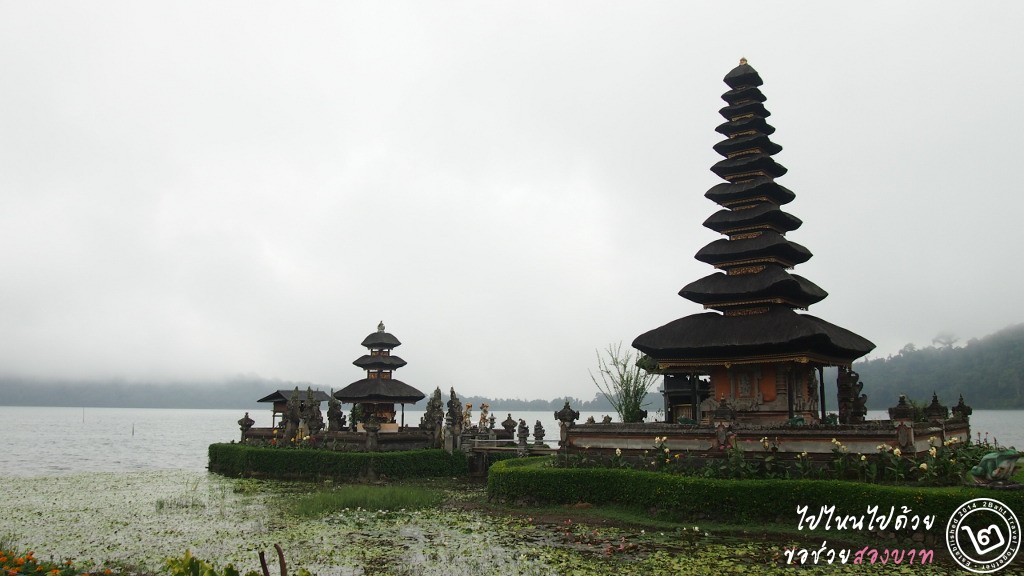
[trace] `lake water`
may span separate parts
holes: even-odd
[[[208,444],[236,440],[240,437],[237,421],[245,410],[8,407],[0,405],[0,419],[6,426],[4,436],[5,455],[0,466],[0,476],[55,476],[86,472],[112,472],[175,469],[198,471],[206,469]],[[972,433],[987,433],[1004,445],[1024,449],[1024,410],[1003,411],[977,410],[971,418]],[[546,430],[546,439],[556,441],[558,431],[552,412],[513,412],[512,417],[525,419],[532,429],[535,421],[540,419]],[[270,426],[270,410],[249,412],[258,427]],[[424,412],[409,410],[405,415],[406,424],[416,424]],[[868,418],[884,418],[884,411],[869,412]],[[499,422],[507,417],[508,411],[494,413]],[[600,420],[601,413],[583,413],[580,421],[591,415]]]

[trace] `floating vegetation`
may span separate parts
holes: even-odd
[[[295,498],[289,499],[289,505],[292,511],[301,516],[319,516],[352,508],[363,508],[373,510],[391,510],[419,509],[440,505],[444,499],[444,494],[440,490],[415,486],[343,485],[332,489],[322,490]]]
[[[158,471],[133,473],[89,474],[51,478],[5,478],[4,499],[0,505],[0,542],[20,550],[36,550],[39,561],[59,565],[71,558],[79,569],[96,572],[108,567],[119,573],[166,573],[168,558],[182,559],[185,551],[212,565],[236,567],[242,574],[259,568],[258,553],[282,545],[292,575],[303,569],[320,576],[414,576],[490,574],[530,576],[639,573],[651,575],[772,574],[912,574],[920,576],[958,573],[945,566],[837,566],[797,567],[784,564],[781,542],[720,538],[694,525],[654,532],[620,526],[596,526],[568,519],[540,522],[530,518],[488,515],[450,504],[485,498],[479,488],[403,485],[384,492],[379,486],[346,486],[332,488],[311,484],[234,479],[188,471]],[[352,505],[356,495],[387,495],[384,505]],[[398,505],[398,492],[416,493],[417,505]],[[308,505],[318,512],[307,514],[298,510]],[[442,497],[447,499],[439,505],[427,503]],[[348,494],[337,501],[333,494]]]

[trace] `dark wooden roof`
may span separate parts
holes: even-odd
[[[737,119],[741,116],[754,115],[766,118],[772,114],[763,106],[763,100],[760,101],[745,101],[729,105],[720,109],[718,113],[727,120],[731,121]]]
[[[722,95],[722,99],[731,104],[736,104],[745,101],[750,101],[765,102],[766,98],[759,88],[751,86],[740,86],[740,87],[730,90]]]
[[[795,198],[795,194],[786,188],[774,182],[771,178],[759,177],[747,181],[732,183],[722,183],[714,186],[705,193],[705,197],[722,206],[729,206],[749,202],[754,198],[765,197],[777,204],[781,205],[789,203]]]
[[[752,67],[743,58],[740,65],[731,70],[724,78],[724,81],[730,88],[735,89],[741,87],[754,87],[761,86],[763,82],[756,70]]]
[[[762,173],[762,175],[774,178],[780,177],[786,173],[787,169],[766,154],[749,154],[725,159],[720,161],[711,167],[711,171],[722,178],[730,181],[751,179],[750,174],[754,172]]]
[[[769,135],[775,133],[775,128],[768,124],[764,118],[756,117],[753,117],[734,121],[728,121],[716,127],[714,130],[726,136],[749,131],[755,131],[762,134]]]
[[[292,395],[295,389],[278,390],[258,400],[257,402],[286,402]],[[329,401],[330,396],[326,393],[319,390],[313,390],[314,399],[319,402]],[[304,401],[307,396],[307,391],[301,389],[298,391],[299,399]]]
[[[751,135],[734,138],[728,138],[716,144],[713,148],[716,152],[723,156],[728,156],[737,152],[753,150],[760,150],[760,153],[771,154],[776,154],[782,150],[782,146],[773,142],[764,134]]]
[[[721,364],[730,359],[734,361],[746,357],[761,357],[775,355],[789,358],[802,355],[833,358],[840,361],[851,362],[874,349],[874,344],[852,332],[810,315],[798,313],[784,306],[776,306],[766,313],[736,316],[727,316],[714,312],[695,314],[681,318],[638,336],[633,342],[634,347],[658,361],[669,359],[696,361],[706,360]]]
[[[725,83],[731,88],[722,96],[728,105],[719,111],[726,121],[715,129],[730,138],[715,145],[715,150],[725,158],[714,165],[711,170],[728,182],[711,187],[704,195],[724,208],[707,219],[703,225],[730,237],[710,242],[695,255],[696,259],[735,274],[715,273],[688,284],[679,292],[684,298],[727,313],[710,312],[686,316],[638,336],[632,345],[652,358],[665,370],[699,366],[725,366],[738,362],[806,362],[847,364],[871,351],[875,345],[856,334],[815,317],[795,312],[827,297],[827,292],[808,280],[785,270],[812,258],[810,250],[786,238],[785,233],[799,228],[802,221],[778,208],[794,199],[794,193],[774,181],[788,171],[771,157],[783,149],[768,137],[776,131],[765,119],[769,116],[764,95],[757,87],[763,84],[761,77],[744,59],[725,76]]]
[[[334,393],[334,397],[343,402],[353,403],[362,402],[377,402],[414,403],[426,397],[423,393],[413,387],[398,380],[390,378],[366,378],[357,381]]]
[[[402,344],[393,334],[381,331],[377,331],[369,335],[362,341],[361,345],[367,348],[376,349],[392,349]]]
[[[748,230],[753,230],[767,226],[778,230],[788,232],[798,229],[803,223],[800,219],[779,209],[777,205],[768,202],[764,202],[752,207],[741,210],[722,209],[716,212],[703,223],[706,228],[725,234]]]
[[[796,274],[790,274],[777,265],[767,265],[763,271],[757,273],[734,275],[716,273],[686,285],[678,294],[691,301],[705,305],[720,304],[711,307],[718,309],[729,308],[728,302],[773,299],[781,299],[792,303],[796,306],[805,308],[826,298],[828,293],[808,280]]]
[[[393,370],[404,366],[408,363],[398,356],[390,355],[363,355],[352,363],[365,370]]]
[[[772,231],[766,231],[754,238],[749,238],[733,240],[725,239],[715,240],[704,247],[694,256],[698,260],[716,266],[728,266],[738,262],[753,260],[773,259],[778,262],[793,265],[805,262],[812,257],[811,252],[801,245],[790,241],[780,234]]]

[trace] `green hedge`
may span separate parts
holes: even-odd
[[[935,515],[938,522],[945,522],[956,508],[970,499],[984,497],[1000,500],[1014,510],[1024,510],[1024,491],[996,491],[967,487],[921,487],[893,486],[833,480],[732,480],[710,479],[628,469],[543,467],[545,457],[495,463],[488,474],[488,494],[490,498],[509,501],[534,501],[539,504],[614,504],[646,510],[657,510],[660,515],[678,519],[707,519],[732,523],[781,521],[795,525],[798,506],[809,506],[809,514],[820,510],[820,506],[836,506],[836,514],[864,515],[869,506],[878,506],[881,513],[894,506],[898,514],[904,506],[909,507],[912,515]]]
[[[332,478],[341,480],[358,478],[371,473],[396,478],[432,477],[465,475],[469,472],[465,456],[459,452],[450,454],[442,450],[420,450],[385,452],[338,452],[320,449],[303,449],[275,448],[222,443],[209,445],[209,471],[228,476],[248,476],[283,479],[315,479]]]

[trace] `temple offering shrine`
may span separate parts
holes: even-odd
[[[840,418],[853,422],[858,405],[863,407],[855,374],[848,373],[853,361],[873,350],[874,344],[852,332],[803,312],[828,294],[812,282],[789,271],[812,257],[810,250],[788,239],[786,234],[800,228],[802,220],[780,209],[795,198],[795,194],[775,181],[788,171],[771,157],[783,149],[768,137],[776,130],[765,121],[768,116],[760,75],[744,60],[723,79],[730,89],[721,96],[727,105],[719,111],[726,121],[715,129],[727,138],[713,147],[724,158],[710,169],[726,182],[714,186],[704,195],[722,208],[704,221],[704,226],[726,237],[709,243],[697,252],[696,259],[718,270],[683,287],[678,294],[710,311],[686,316],[637,336],[632,345],[650,357],[664,377],[665,414],[668,422],[710,422],[715,410],[727,405],[739,423],[770,424],[802,420],[810,425],[825,418],[823,367],[837,366],[841,371]]]
[[[414,403],[425,398],[424,394],[412,386],[393,378],[393,372],[407,363],[401,358],[391,354],[392,350],[402,344],[397,338],[386,331],[382,321],[378,326],[377,331],[367,336],[361,343],[369,352],[352,363],[366,371],[366,377],[350,384],[332,395],[339,401],[358,405],[363,417],[364,422],[374,419],[374,425],[379,424],[381,432],[393,432],[404,426],[404,404]],[[400,420],[396,422],[396,403],[401,406]],[[359,424],[361,430],[364,424]]]

